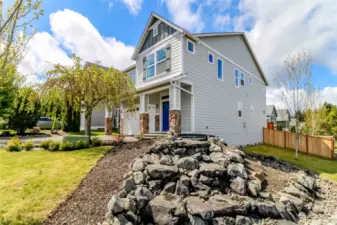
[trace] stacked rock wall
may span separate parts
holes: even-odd
[[[282,219],[290,221],[297,221],[298,215],[302,210],[306,201],[311,201],[314,196],[315,184],[315,179],[303,173],[297,182],[280,194],[276,199],[269,193],[262,191],[262,180],[250,172],[245,164],[245,153],[237,149],[225,146],[224,142],[220,140],[211,140],[207,142],[184,140],[168,140],[151,148],[150,152],[134,160],[130,167],[130,171],[124,175],[121,191],[110,200],[106,217],[110,224],[157,224],[161,225],[180,224],[196,224],[200,225],[207,224],[250,224],[262,218]]]

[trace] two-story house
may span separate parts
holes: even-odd
[[[226,142],[232,145],[244,145],[262,142],[262,129],[265,125],[266,89],[267,81],[254,53],[244,33],[207,33],[193,34],[152,12],[132,57],[136,64],[125,70],[134,80],[137,93],[136,109],[129,109],[127,104],[120,104],[120,118],[119,122],[120,132],[126,135],[134,135],[139,132],[146,133],[162,133],[170,130],[176,133],[195,133],[215,135],[224,138]]]

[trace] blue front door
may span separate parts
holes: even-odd
[[[163,102],[163,108],[162,106],[163,110],[162,123],[162,127],[163,131],[168,131],[169,129],[169,102]]]

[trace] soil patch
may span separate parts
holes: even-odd
[[[130,163],[137,157],[142,155],[150,149],[150,146],[154,144],[154,140],[144,140],[137,143],[129,143],[116,147],[105,155],[89,173],[85,179],[83,179],[78,188],[53,212],[50,215],[44,224],[69,224],[73,225],[80,224],[95,224],[103,220],[106,210],[106,206],[113,194],[116,194],[123,178],[124,173],[128,172]]]

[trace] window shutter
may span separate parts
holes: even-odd
[[[143,57],[143,80],[147,79],[146,78],[146,57]]]
[[[166,47],[166,62],[165,60],[166,67],[166,71],[170,71],[171,67],[171,44],[168,44]]]

